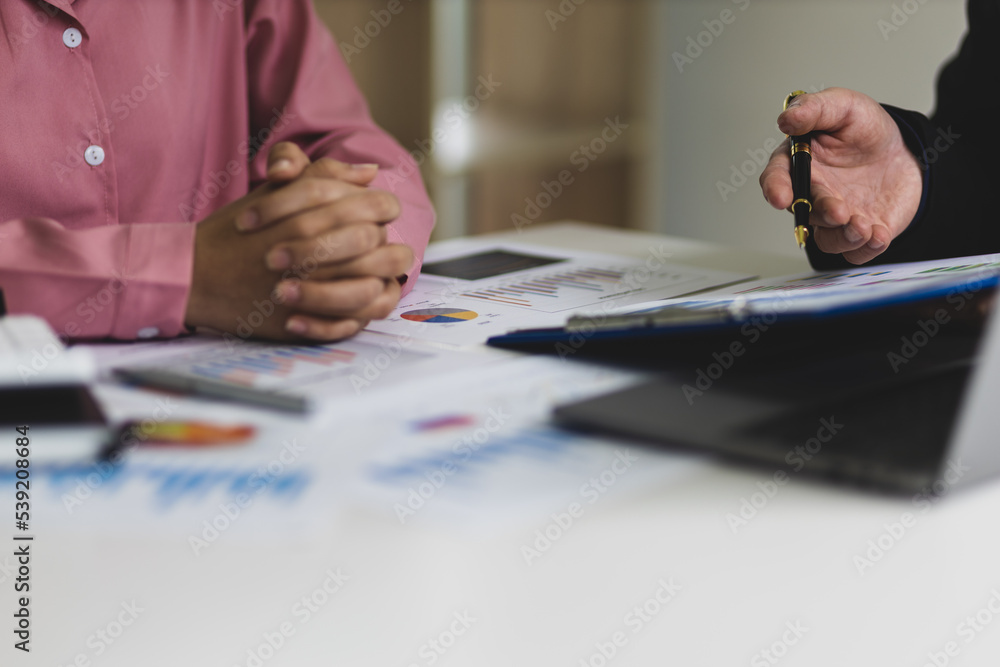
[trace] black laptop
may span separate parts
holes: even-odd
[[[721,340],[693,346],[689,355],[678,349],[662,350],[665,361],[654,378],[616,393],[557,408],[556,420],[569,428],[615,433],[659,445],[697,449],[739,459],[793,475],[815,475],[890,491],[938,494],[1000,473],[1000,317],[991,306],[995,294],[990,290],[960,316],[951,317],[936,330],[921,312],[882,314],[877,322],[853,321],[842,327],[786,332],[758,345],[757,354],[728,359]],[[641,356],[655,361],[657,355],[651,340]]]

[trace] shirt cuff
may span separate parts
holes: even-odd
[[[913,219],[904,231],[903,235],[920,221],[926,209],[930,191],[931,179],[931,169],[925,158],[926,154],[926,148],[920,132],[905,119],[906,112],[893,106],[883,104],[882,106],[885,110],[896,123],[906,146],[916,158],[921,171],[923,185],[920,203]]]
[[[120,279],[123,289],[111,334],[113,338],[125,340],[174,337],[186,332],[184,321],[191,286],[196,224],[166,223],[132,224],[127,247],[124,272]]]

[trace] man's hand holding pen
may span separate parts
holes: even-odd
[[[825,253],[841,254],[851,263],[862,264],[880,255],[914,218],[919,207],[923,186],[921,170],[916,158],[906,145],[893,118],[872,98],[850,90],[831,88],[818,93],[797,95],[777,120],[780,130],[790,136],[811,135],[811,183],[812,209],[809,220],[817,246]],[[759,180],[766,200],[777,209],[789,209],[795,199],[790,171],[791,163],[790,143],[786,140],[772,155]]]
[[[799,136],[788,136],[788,142],[790,146],[791,168],[791,176],[793,192],[793,202],[790,209],[794,217],[794,233],[796,241],[800,249],[804,249],[810,234],[809,218],[812,212],[811,177],[811,135],[807,134]],[[783,107],[786,111],[793,100],[806,93],[802,91],[797,91],[787,96]]]

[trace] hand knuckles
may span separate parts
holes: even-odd
[[[314,178],[304,179],[303,185],[305,196],[310,203],[317,204],[332,200],[335,196],[334,189],[332,186],[332,182],[327,180]]]
[[[371,277],[373,278],[366,278],[364,282],[366,283],[367,301],[372,302],[376,301],[385,290],[385,282],[379,278]]]
[[[339,254],[343,257],[349,257],[357,253],[366,246],[367,232],[359,228],[360,226],[353,225],[342,229],[337,232]]]
[[[370,312],[374,319],[384,319],[392,313],[398,302],[398,297],[387,289],[374,303]]]
[[[370,193],[369,204],[373,212],[379,220],[385,220],[394,218],[399,215],[400,208],[398,200],[395,195],[384,191],[374,191]]]
[[[385,319],[391,314],[394,308],[390,301],[385,301],[376,305],[372,313],[373,319]]]
[[[373,274],[388,277],[394,277],[399,275],[406,270],[401,268],[402,262],[399,257],[395,257],[390,254],[380,258],[374,269]]]
[[[340,173],[343,167],[343,163],[328,157],[324,157],[314,162],[317,171],[321,173],[331,175]]]
[[[342,291],[340,298],[342,309],[350,311],[355,311],[370,306],[379,295],[381,288],[381,280],[374,278],[354,281]]]
[[[318,235],[309,242],[309,246],[320,261],[327,262],[339,258],[342,244],[340,239],[336,234],[329,233]]]
[[[413,253],[407,246],[397,246],[394,250],[394,275],[399,275],[406,272],[412,265],[414,257]]]
[[[298,216],[287,222],[289,230],[294,237],[301,238],[307,238],[312,236],[312,226],[307,216]]]
[[[354,246],[361,251],[367,251],[379,247],[382,242],[380,228],[374,225],[366,224],[353,226],[354,234]]]

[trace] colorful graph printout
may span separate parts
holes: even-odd
[[[618,269],[585,268],[581,269],[542,275],[526,280],[498,285],[491,288],[469,291],[462,294],[463,297],[529,308],[541,307],[546,300],[565,300],[567,292],[594,292],[602,295],[611,287],[620,283],[626,275],[624,271]]]
[[[513,244],[496,245],[493,241],[474,239],[455,239],[438,244],[428,251],[428,260],[416,285],[388,318],[371,322],[369,330],[407,340],[414,339],[441,344],[465,346],[483,344],[488,338],[516,329],[562,326],[569,314],[584,309],[607,311],[643,301],[669,298],[747,279],[749,275],[693,268],[669,262],[670,252],[666,247],[650,247],[647,257],[635,257]]]
[[[253,387],[261,377],[290,378],[303,365],[307,366],[331,367],[337,365],[350,365],[356,357],[355,352],[334,348],[301,346],[303,347],[268,348],[241,355],[221,358],[191,365],[189,372],[197,376],[227,381]]]
[[[473,320],[480,316],[479,314],[473,311],[463,309],[445,308],[432,308],[430,309],[421,309],[405,312],[401,315],[402,319],[415,322],[421,322],[441,324],[463,322]]]

